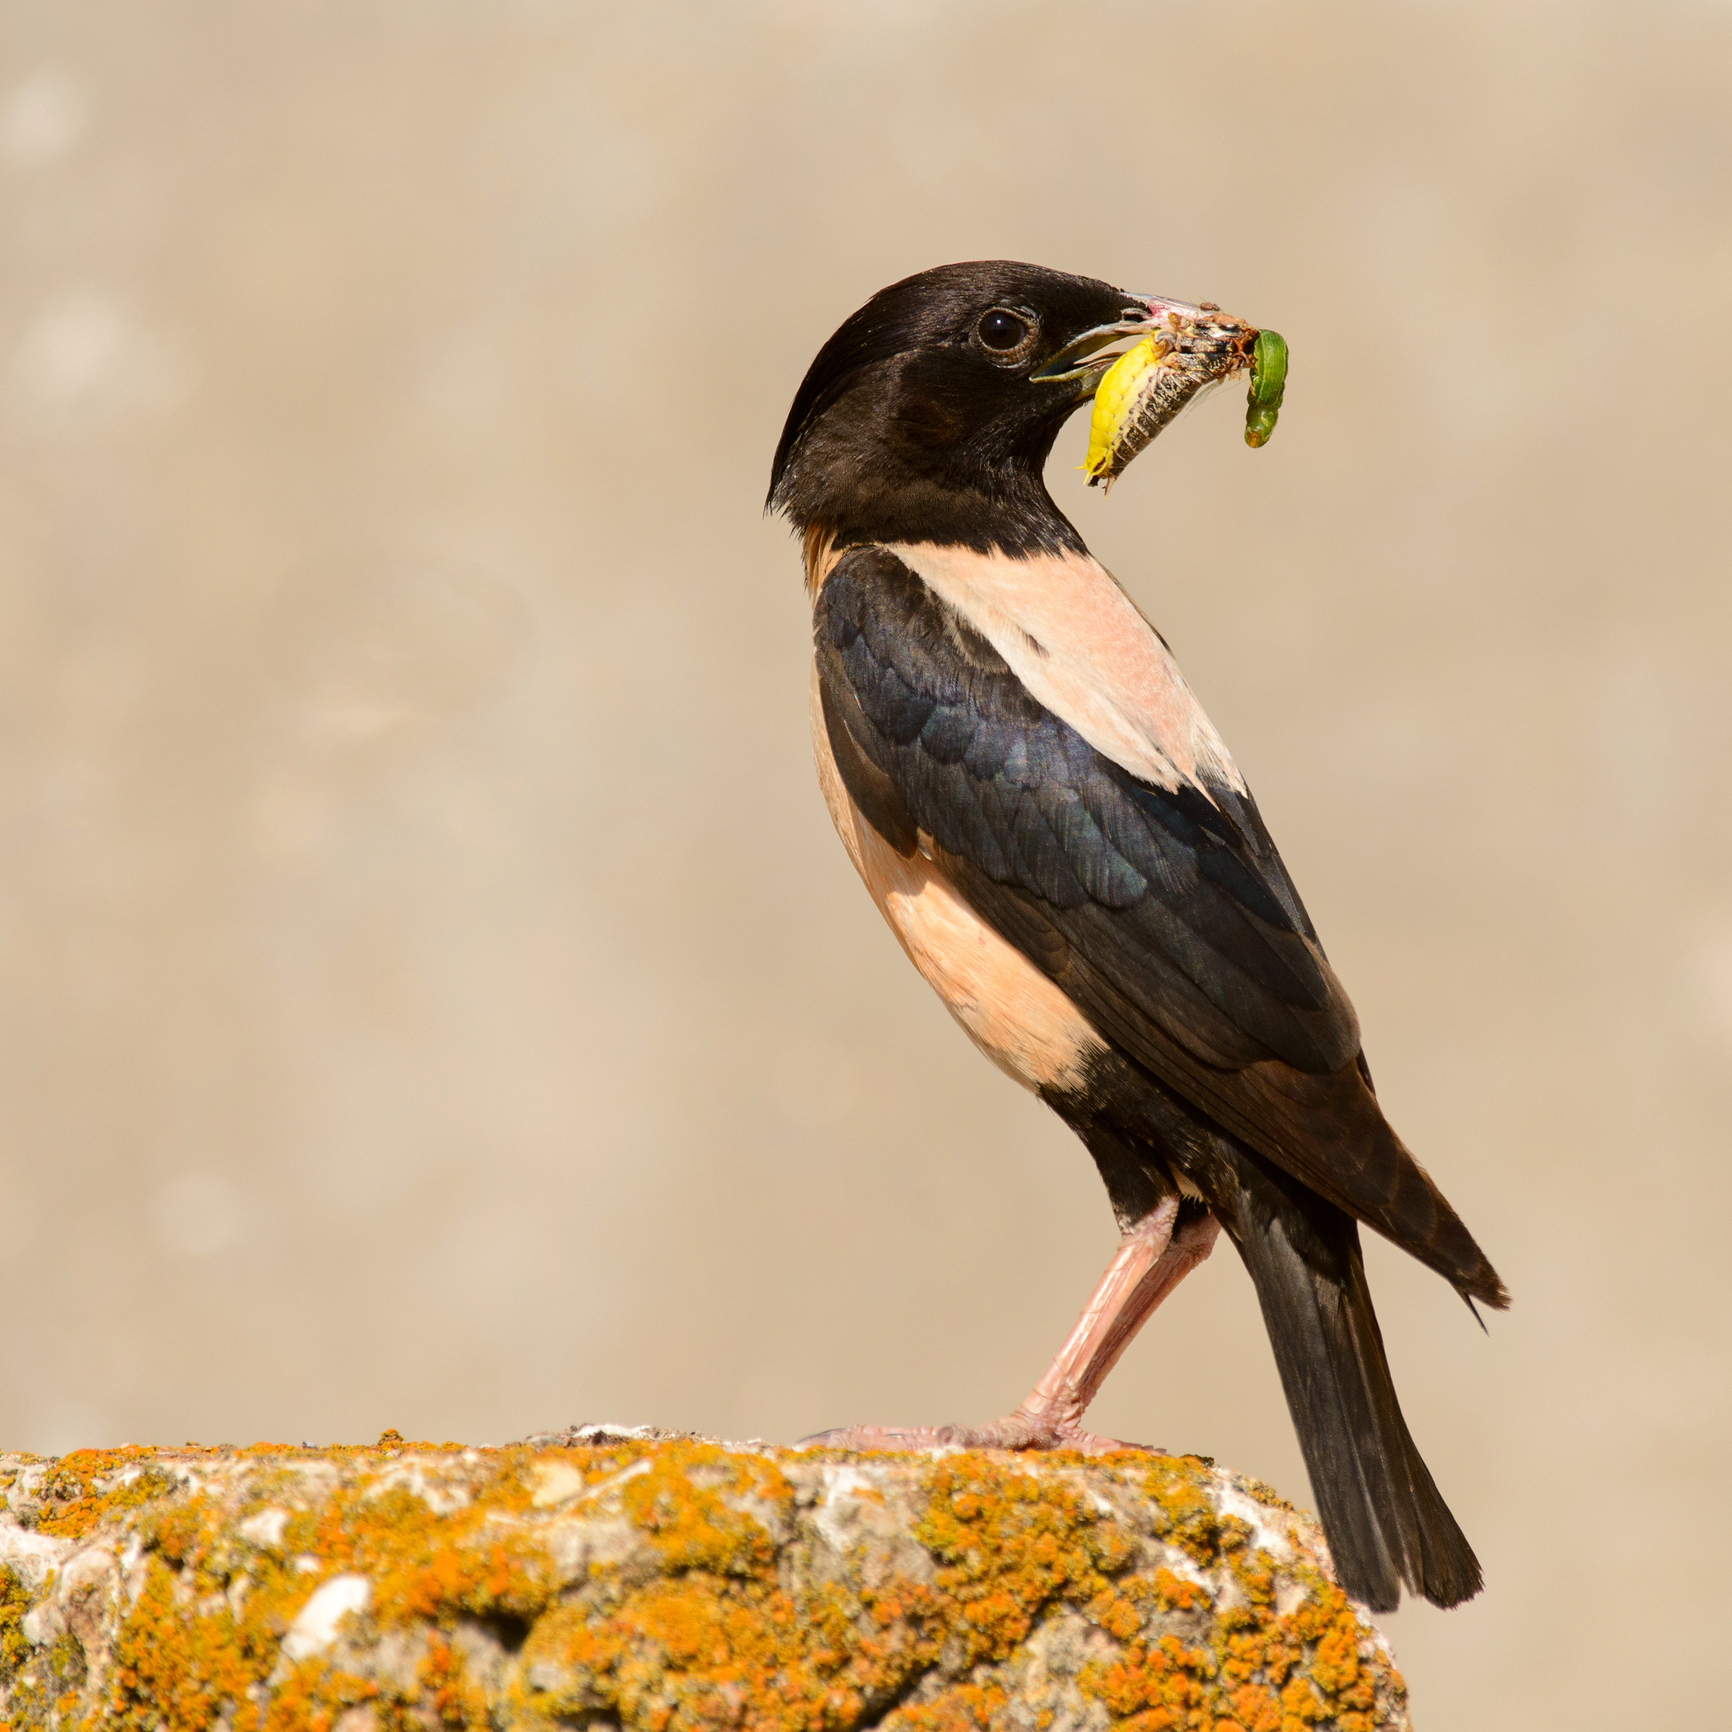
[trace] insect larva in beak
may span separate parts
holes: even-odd
[[[1274,331],[1262,330],[1257,335],[1253,349],[1246,417],[1245,442],[1253,448],[1262,447],[1272,434],[1283,399],[1288,360],[1287,346],[1282,338]]]
[[[1188,313],[1168,312],[1167,329],[1146,336],[1106,370],[1096,391],[1085,468],[1090,485],[1111,484],[1201,390],[1251,365],[1259,335],[1255,329],[1211,306]],[[1275,407],[1279,405],[1279,379],[1285,376],[1285,346],[1269,332],[1274,344],[1266,372]],[[1262,439],[1273,425],[1274,407],[1269,407]]]
[[[1092,486],[1103,479],[1110,485],[1136,452],[1125,453],[1124,448],[1148,396],[1160,381],[1160,364],[1171,348],[1162,338],[1151,336],[1143,339],[1119,358],[1103,376],[1095,393],[1088,449],[1084,465]],[[1159,429],[1158,425],[1144,438],[1138,439],[1135,450],[1141,450]]]

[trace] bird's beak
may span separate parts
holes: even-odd
[[[1076,336],[1028,376],[1033,383],[1076,381],[1080,398],[1091,396],[1103,375],[1124,351],[1122,341],[1136,342],[1156,332],[1192,330],[1198,321],[1234,325],[1239,322],[1221,315],[1218,308],[1126,292],[1124,309],[1119,320],[1100,325]]]

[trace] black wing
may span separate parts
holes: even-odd
[[[1037,701],[988,641],[890,552],[866,546],[845,553],[820,590],[814,621],[820,698],[839,774],[866,820],[903,854],[924,845],[978,912],[1064,989],[1105,1037],[1234,1134],[1455,1281],[1496,1304],[1502,1288],[1464,1227],[1382,1118],[1363,1067],[1356,1020],[1251,799],[1220,783],[1165,790],[1126,771]]]
[[[1273,1056],[1306,1072],[1334,1072],[1360,1050],[1356,1021],[1252,801],[1228,787],[1160,789],[1120,767],[1034,698],[991,645],[891,553],[869,547],[847,553],[822,588],[816,622],[821,693],[832,744],[845,732],[839,767],[870,822],[906,853],[920,831],[991,884],[1021,893],[1118,983],[1134,1003],[1206,1062],[1238,1065]]]

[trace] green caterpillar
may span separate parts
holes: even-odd
[[[1273,434],[1283,397],[1288,361],[1288,351],[1284,340],[1274,331],[1260,330],[1256,338],[1253,350],[1246,416],[1245,439],[1248,446],[1259,449]]]

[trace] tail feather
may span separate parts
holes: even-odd
[[[1440,1606],[1452,1606],[1476,1595],[1483,1583],[1478,1561],[1422,1461],[1400,1411],[1363,1268],[1357,1224],[1348,1214],[1264,1160],[1221,1138],[1207,1188],[1211,1207],[1231,1237],[1253,1279],[1340,1583],[1349,1594],[1378,1612],[1395,1609],[1402,1585]]]

